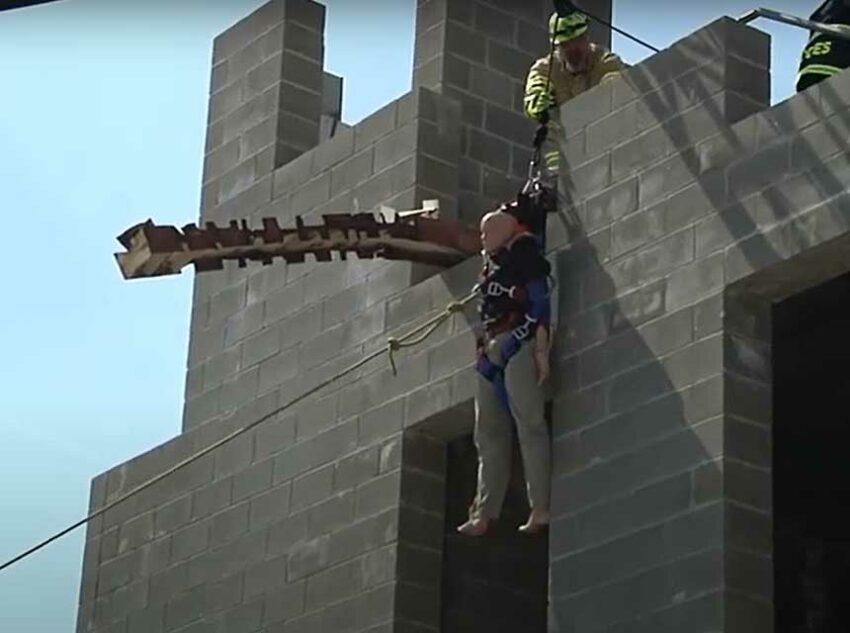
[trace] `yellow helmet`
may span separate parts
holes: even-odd
[[[586,15],[580,12],[574,12],[564,16],[560,16],[556,12],[551,15],[549,22],[549,36],[554,39],[555,44],[559,44],[573,40],[587,33],[589,21]]]

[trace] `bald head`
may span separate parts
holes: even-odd
[[[482,219],[480,225],[482,245],[486,252],[491,253],[497,250],[508,242],[510,238],[514,235],[518,225],[517,219],[513,215],[500,211],[495,211],[486,214]]]

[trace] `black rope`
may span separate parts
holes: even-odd
[[[560,16],[563,16],[576,11],[583,13],[589,18],[595,21],[617,33],[655,52],[660,52],[660,49],[632,35],[626,31],[618,28],[610,23],[577,6],[568,0],[554,0],[556,11]]]

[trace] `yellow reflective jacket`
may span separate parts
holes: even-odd
[[[555,58],[551,75],[549,95],[545,94],[549,69],[549,56],[537,60],[532,66],[527,77],[524,100],[524,108],[527,116],[536,119],[546,110],[552,107],[559,106],[573,97],[595,86],[605,79],[613,76],[628,67],[619,56],[596,44],[591,44],[591,52],[587,71],[579,73],[571,73]]]

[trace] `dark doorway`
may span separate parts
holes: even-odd
[[[466,520],[469,504],[475,493],[477,466],[477,454],[470,434],[449,443],[447,449],[446,505],[443,550],[441,633],[545,633],[547,623],[548,569],[548,536],[545,532],[537,535],[523,535],[516,528],[526,520],[529,509],[526,498],[520,456],[515,442],[512,478],[501,517],[484,537],[474,538],[458,535],[455,528]]]
[[[774,425],[773,432],[774,550],[774,596],[776,633],[844,633],[850,630],[850,439],[850,275],[845,275],[785,300],[774,307],[773,328]]]

